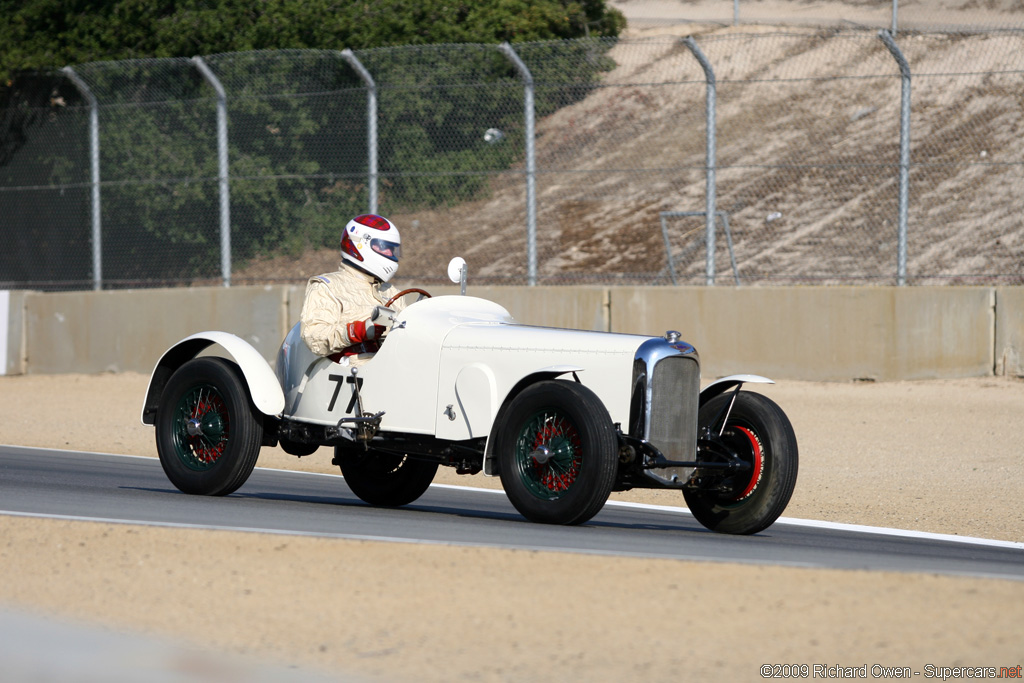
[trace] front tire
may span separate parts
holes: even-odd
[[[718,439],[718,445],[732,452],[749,465],[748,469],[732,475],[721,475],[696,473],[702,481],[699,488],[683,489],[684,498],[691,512],[700,523],[713,531],[732,534],[754,534],[770,526],[784,511],[794,490],[798,471],[798,447],[792,425],[780,407],[762,394],[739,392],[723,427],[721,420],[733,396],[731,392],[713,398],[700,408],[698,419],[700,438],[707,439],[709,427],[713,439]]]
[[[411,504],[426,492],[433,480],[439,463],[412,459],[408,456],[376,451],[335,447],[335,461],[340,468],[346,483],[356,496],[370,505],[388,507],[397,507]]]
[[[238,365],[223,358],[205,357],[188,361],[172,375],[162,393],[155,423],[157,448],[161,464],[169,480],[182,492],[199,495],[221,496],[230,494],[244,484],[255,466],[262,442],[262,422],[250,398],[245,380]]]
[[[509,499],[517,510],[531,522],[568,525],[581,524],[591,519],[604,505],[614,485],[618,464],[617,438],[607,408],[591,390],[578,383],[561,380],[539,382],[528,387],[513,399],[502,416],[496,435],[495,447],[498,457],[501,481]]]

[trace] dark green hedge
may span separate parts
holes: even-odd
[[[62,241],[51,233],[58,224],[31,206],[38,198],[64,217],[60,234],[77,242],[75,264],[63,264],[63,278],[88,281],[87,115],[82,99],[68,81],[44,70],[72,64],[100,101],[101,159],[105,276],[132,283],[214,278],[220,274],[213,91],[182,57],[203,54],[228,91],[233,258],[236,266],[255,256],[301,251],[305,246],[333,244],[348,218],[366,210],[366,93],[362,83],[335,51],[353,47],[378,83],[380,211],[386,213],[449,205],[483,196],[493,175],[515,167],[523,158],[522,83],[510,62],[488,43],[516,40],[538,83],[536,105],[538,118],[583,97],[613,64],[605,55],[624,22],[603,0],[385,1],[340,3],[317,0],[170,2],[131,0],[109,3],[0,0],[0,43],[14,47],[0,54],[0,70],[41,69],[12,77],[0,91],[0,186],[61,186],[55,193],[10,193],[7,198],[21,203],[7,217],[29,251]],[[0,259],[0,281],[13,281],[44,266],[22,256]],[[502,144],[486,144],[482,133],[493,126],[506,134]],[[522,42],[585,36],[592,40]]]
[[[6,80],[19,71],[56,68],[82,62],[160,57],[176,57],[266,49],[361,49],[384,46],[465,43],[523,42],[584,37],[616,37],[625,26],[625,18],[603,0],[116,0],[108,2],[80,0],[0,0],[0,78]]]

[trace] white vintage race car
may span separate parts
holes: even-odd
[[[300,338],[297,323],[283,341],[274,369],[242,338],[223,332],[202,332],[182,340],[163,354],[152,373],[141,421],[154,426],[160,461],[172,484],[188,494],[225,495],[237,490],[251,474],[262,445],[275,446],[300,457],[330,445],[347,484],[358,497],[371,505],[400,506],[413,502],[429,488],[439,465],[455,467],[459,473],[497,475],[516,510],[534,522],[580,525],[598,513],[612,492],[640,488],[680,488],[692,513],[704,526],[723,533],[752,534],[770,526],[784,510],[794,489],[798,466],[797,438],[784,412],[766,396],[741,390],[743,384],[772,382],[760,376],[740,375],[722,378],[700,390],[699,354],[674,331],[659,337],[536,327],[517,323],[503,306],[467,295],[430,298],[420,289],[421,298],[399,313],[378,354],[359,368],[350,367],[345,359],[315,356]],[[197,356],[210,345],[219,345],[228,357]]]

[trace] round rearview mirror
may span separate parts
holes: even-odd
[[[461,257],[455,257],[449,262],[447,270],[447,274],[451,282],[458,284],[462,282],[463,276],[463,271],[466,266],[466,261]]]

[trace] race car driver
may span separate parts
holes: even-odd
[[[397,270],[400,256],[400,236],[397,228],[389,219],[375,215],[360,215],[348,222],[341,238],[341,264],[338,271],[315,276],[308,280],[301,317],[301,337],[313,352],[322,356],[331,356],[338,362],[358,366],[369,360],[380,347],[381,340],[393,323],[392,317],[407,305],[401,298],[387,308],[386,303],[398,290],[388,283]]]

